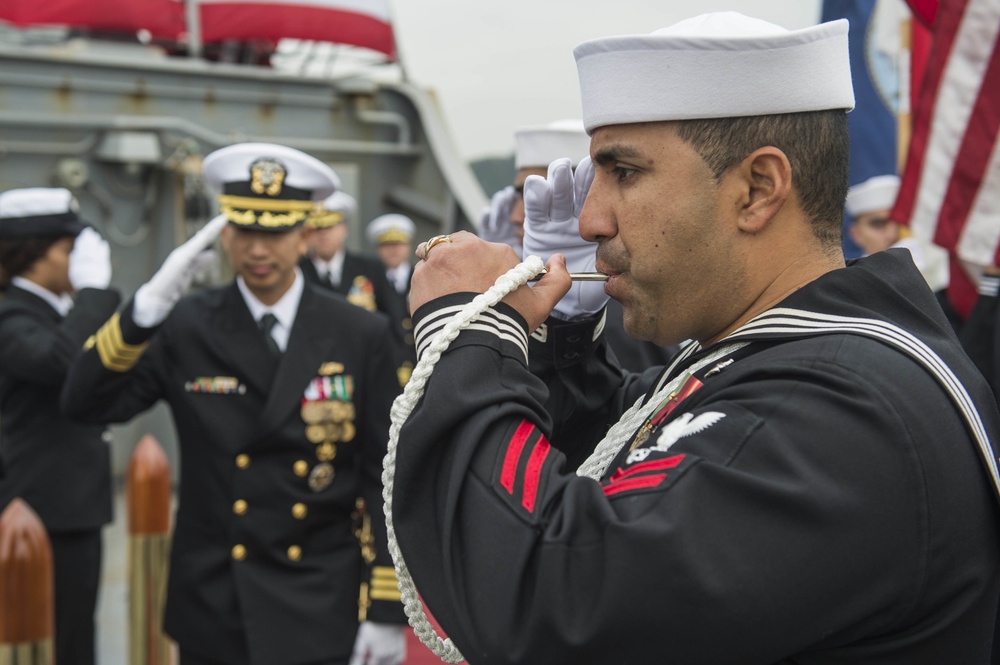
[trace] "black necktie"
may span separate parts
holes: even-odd
[[[273,313],[268,312],[263,315],[259,321],[259,326],[262,333],[266,344],[273,357],[279,357],[281,352],[277,343],[271,334],[274,327],[277,323],[277,319]]]

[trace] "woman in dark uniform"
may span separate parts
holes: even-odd
[[[0,509],[19,496],[37,512],[49,533],[54,563],[55,617],[55,648],[59,664],[92,664],[95,658],[94,621],[102,554],[101,527],[112,520],[110,453],[103,426],[77,424],[59,414],[59,392],[72,357],[117,307],[120,296],[108,288],[111,275],[108,244],[79,218],[73,196],[65,189],[29,188],[0,193],[0,382],[0,460],[6,473],[0,481]]]

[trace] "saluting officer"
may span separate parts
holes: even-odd
[[[182,664],[214,663],[268,665],[347,663],[354,649],[358,663],[370,652],[383,663],[399,663],[406,647],[401,625],[404,619],[385,541],[380,478],[391,402],[397,391],[387,322],[307,283],[297,265],[310,235],[304,224],[316,202],[330,195],[340,183],[327,164],[296,150],[274,144],[250,143],[226,147],[205,157],[205,180],[220,189],[220,215],[168,256],[160,270],[88,341],[63,390],[63,405],[73,417],[94,421],[126,421],[162,398],[171,406],[180,441],[181,475],[165,615],[165,630],[179,645]],[[204,252],[220,233],[223,247],[237,275],[234,283],[181,298]]]
[[[38,513],[50,537],[54,562],[55,650],[61,665],[92,664],[95,658],[95,613],[102,557],[101,528],[112,520],[110,451],[101,426],[78,424],[60,415],[58,392],[74,356],[86,338],[95,332],[120,303],[119,293],[108,288],[112,274],[108,244],[79,217],[77,203],[69,191],[61,188],[24,188],[0,193],[0,314],[0,464],[7,474],[0,481],[0,512],[14,497],[21,497]]]

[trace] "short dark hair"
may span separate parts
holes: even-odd
[[[0,291],[6,291],[9,287],[12,279],[30,269],[33,264],[47,253],[51,246],[65,236],[34,236],[11,239],[0,239]]]
[[[846,114],[842,109],[784,114],[678,121],[678,135],[695,149],[712,170],[717,180],[756,149],[766,146],[778,147],[788,157],[792,170],[792,184],[799,197],[802,208],[811,221],[814,235],[824,244],[839,245],[842,241],[843,212],[848,186],[849,142]]]

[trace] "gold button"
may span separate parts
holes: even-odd
[[[238,544],[232,547],[231,554],[233,559],[239,561],[245,560],[246,555],[246,550],[245,546],[241,544]]]
[[[246,469],[250,464],[250,459],[249,455],[245,454],[241,454],[236,457],[236,466],[240,469]]]
[[[301,503],[295,503],[292,508],[292,514],[295,519],[301,520],[305,518],[307,514],[308,510],[306,504],[299,502]]]
[[[302,554],[301,547],[297,545],[293,545],[288,548],[287,553],[288,558],[292,561],[300,561]]]
[[[307,462],[303,460],[299,460],[294,463],[293,467],[293,471],[296,475],[300,477],[304,477],[308,475],[309,471],[309,467]]]
[[[244,515],[247,510],[247,502],[241,499],[234,502],[233,507],[233,512],[237,515]]]

